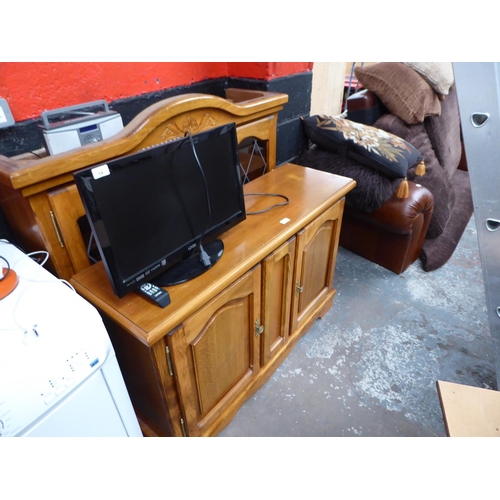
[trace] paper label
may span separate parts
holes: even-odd
[[[100,166],[96,167],[91,170],[93,176],[95,180],[97,180],[103,177],[110,175],[109,166],[106,164]]]
[[[286,223],[290,222],[290,219],[289,218],[285,218],[281,220],[280,223],[283,224],[288,224]]]

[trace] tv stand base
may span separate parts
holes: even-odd
[[[219,239],[215,239],[203,247],[210,260],[210,265],[205,265],[199,252],[181,261],[151,281],[154,285],[165,287],[176,285],[186,282],[199,276],[214,266],[222,256],[224,249],[223,241]]]

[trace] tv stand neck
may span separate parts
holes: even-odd
[[[215,239],[203,247],[210,261],[208,265],[202,260],[202,257],[198,251],[185,259],[179,262],[160,275],[150,281],[157,286],[166,287],[176,285],[189,281],[201,275],[210,269],[218,262],[222,255],[224,250],[223,242],[219,239]]]

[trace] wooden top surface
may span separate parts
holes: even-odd
[[[167,288],[172,303],[164,309],[149,302],[134,292],[120,299],[114,294],[102,263],[95,264],[73,277],[71,282],[77,291],[107,315],[127,329],[145,344],[151,345],[180,324],[204,304],[257,264],[276,248],[329,207],[345,196],[356,185],[355,180],[291,164],[286,164],[245,185],[244,193],[277,193],[287,196],[290,200],[289,204],[258,215],[248,215],[245,220],[222,235],[225,250],[219,262],[201,276],[186,283]],[[255,196],[246,196],[246,211],[258,211],[275,204],[283,202],[282,198]],[[290,220],[286,223],[281,222],[285,218]]]
[[[449,437],[500,437],[500,392],[497,391],[447,382],[438,381],[437,385],[447,433]]]

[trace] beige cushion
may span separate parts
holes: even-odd
[[[439,116],[441,112],[441,104],[435,92],[421,75],[402,62],[383,62],[372,65],[359,67],[354,69],[356,77],[365,88],[375,93],[390,112],[408,124],[422,123],[427,116]]]
[[[419,73],[438,94],[448,95],[450,87],[454,84],[454,76],[452,64],[451,62],[405,62],[405,64]]]

